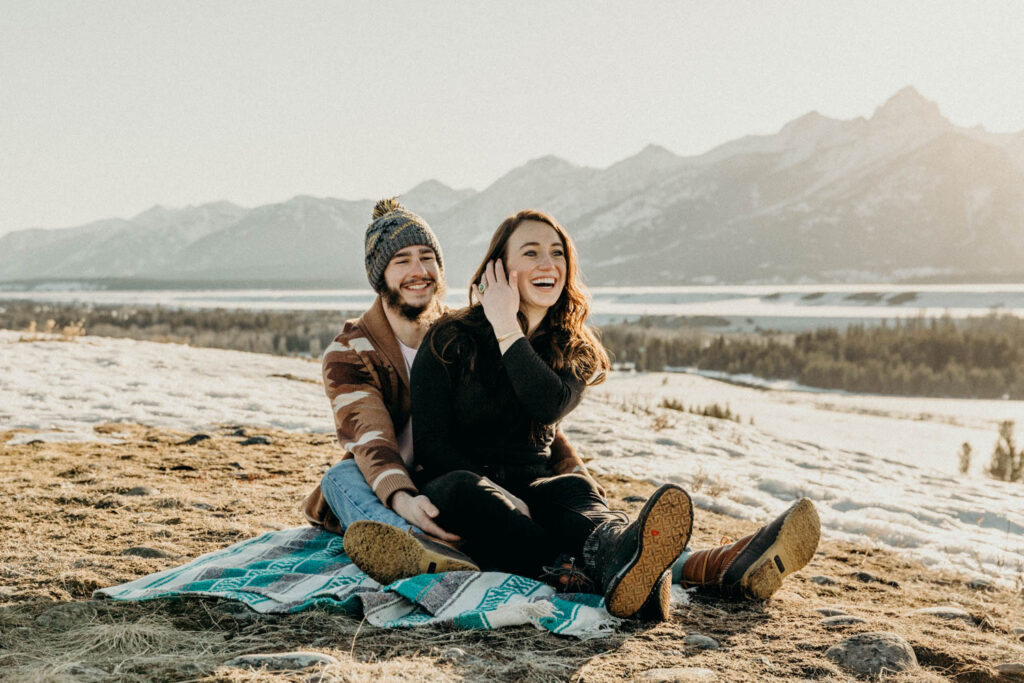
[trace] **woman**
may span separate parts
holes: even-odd
[[[550,447],[557,423],[578,405],[586,386],[601,382],[610,366],[604,348],[585,324],[590,307],[579,279],[574,246],[564,228],[548,214],[527,209],[510,217],[498,227],[470,288],[470,306],[441,319],[425,337],[411,374],[414,447],[420,489],[439,509],[438,524],[465,539],[463,550],[484,567],[545,579],[568,590],[597,589],[605,596],[609,611],[618,616],[634,616],[651,597],[660,616],[667,614],[668,582],[664,574],[684,548],[691,530],[692,507],[685,491],[669,484],[656,491],[634,522],[607,507],[595,482],[583,474],[555,475],[550,466]],[[350,534],[390,539],[377,547],[400,547],[403,531],[370,522],[351,527]],[[354,562],[373,576],[374,562],[387,564],[387,558],[361,557],[357,542],[345,542]]]

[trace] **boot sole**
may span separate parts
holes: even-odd
[[[751,599],[762,600],[770,598],[780,587],[784,578],[805,566],[814,555],[820,539],[820,520],[815,507],[809,499],[803,498],[785,512],[772,539],[771,526],[766,528],[768,532],[762,540],[755,537],[732,566],[744,567],[744,555],[750,557],[756,553],[756,557],[737,580],[731,578],[728,571],[722,584],[737,586],[739,592]]]
[[[613,616],[630,617],[637,614],[656,588],[663,574],[675,561],[687,545],[692,529],[692,503],[687,493],[678,487],[667,486],[657,490],[645,506],[637,520],[642,526],[638,550],[632,561],[627,566],[612,582],[606,594],[607,609]]]
[[[355,522],[346,529],[343,538],[343,546],[346,554],[358,568],[383,586],[398,580],[414,576],[452,571],[480,571],[479,567],[469,562],[450,557],[427,548],[409,532],[386,524],[367,520]]]

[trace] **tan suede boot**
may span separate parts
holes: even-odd
[[[380,584],[387,585],[395,581],[417,575],[456,571],[481,571],[476,563],[466,554],[432,537],[373,521],[363,520],[352,524],[344,531],[343,544],[345,552],[356,566]]]
[[[694,552],[685,557],[680,580],[683,587],[702,587],[729,597],[743,597],[759,600],[768,599],[778,590],[784,578],[807,564],[816,550],[820,537],[820,521],[814,504],[805,498],[798,501],[773,521],[750,536],[713,548]]]

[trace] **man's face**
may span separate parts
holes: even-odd
[[[423,245],[412,245],[396,252],[389,262],[384,272],[385,291],[383,297],[386,304],[407,319],[415,321],[426,311],[431,308],[435,300],[443,297],[445,289],[444,277],[438,265],[435,253],[431,248]]]

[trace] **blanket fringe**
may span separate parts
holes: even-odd
[[[551,601],[541,601],[526,603],[522,606],[522,614],[532,623],[537,624],[541,618],[550,617],[554,617],[558,611],[555,605]]]
[[[572,635],[582,640],[585,640],[608,637],[623,620],[608,614],[607,619],[589,624],[581,628],[572,629]]]
[[[697,590],[696,586],[688,589],[684,588],[679,584],[672,584],[671,589],[671,605],[675,607],[687,605],[691,604],[691,594]]]

